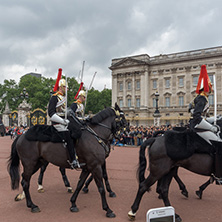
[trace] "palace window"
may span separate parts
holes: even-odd
[[[211,73],[209,76],[209,78],[212,84],[214,83],[213,76]]]
[[[123,91],[123,83],[121,81],[119,84],[119,90],[122,91]]]
[[[140,98],[136,98],[136,107],[139,108],[140,106]]]
[[[165,79],[165,86],[166,88],[170,88],[170,79]]]
[[[198,76],[193,76],[193,86],[197,86],[198,80]]]
[[[123,100],[121,99],[120,98],[119,103],[120,108],[124,107],[123,106]]]
[[[209,103],[209,105],[214,105],[214,96],[213,95],[209,95],[208,97]]]
[[[184,106],[184,96],[179,96],[179,106]]]
[[[153,89],[157,89],[157,80],[153,80]]]
[[[165,97],[165,106],[168,107],[170,106],[170,97]]]
[[[128,82],[127,87],[128,85],[128,90],[131,90],[131,82]]]
[[[181,77],[179,79],[179,87],[183,87],[184,85],[184,79],[185,78]]]
[[[136,83],[136,89],[140,89],[140,80],[137,80]]]
[[[131,99],[129,99],[127,100],[128,104],[128,107],[131,107]]]

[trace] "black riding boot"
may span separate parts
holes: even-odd
[[[218,185],[222,185],[222,142],[218,142],[216,145],[215,150],[216,151],[215,154],[215,174],[216,184]]]
[[[69,162],[71,166],[71,169],[75,169],[80,168],[80,165],[78,160],[77,159],[76,151],[75,150],[74,143],[70,135],[70,132],[69,131],[65,131],[65,140],[67,144],[66,145],[71,161]]]

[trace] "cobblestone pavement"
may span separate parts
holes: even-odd
[[[100,196],[94,182],[90,185],[88,194],[80,193],[77,201],[78,213],[71,213],[69,209],[71,205],[70,200],[71,194],[66,192],[58,167],[54,166],[50,164],[45,173],[43,184],[45,189],[45,193],[37,193],[37,182],[38,172],[32,177],[30,190],[33,202],[38,205],[41,210],[41,213],[31,213],[27,207],[25,200],[17,202],[14,201],[15,196],[21,192],[21,185],[19,190],[12,191],[10,185],[10,179],[7,170],[7,160],[10,154],[12,140],[8,137],[0,137],[0,185],[1,189],[0,204],[0,217],[2,222],[13,222],[21,221],[25,222],[44,221],[62,221],[67,222],[71,221],[80,222],[90,222],[88,221],[99,222],[113,221],[120,222],[129,221],[127,215],[136,195],[138,184],[136,180],[136,172],[138,161],[138,147],[117,147],[111,152],[110,156],[107,160],[107,166],[109,179],[111,186],[117,197],[111,198],[107,196],[107,200],[110,207],[116,215],[116,218],[106,218],[105,213],[102,209]],[[202,200],[198,199],[195,193],[199,186],[206,181],[209,177],[200,176],[183,169],[179,169],[179,174],[186,186],[189,192],[189,199],[182,196],[175,181],[172,182],[169,195],[172,206],[185,222],[203,222],[207,221],[214,222],[222,222],[222,212],[221,208],[222,198],[222,187],[214,185],[210,185],[204,193]],[[155,193],[156,185],[154,185],[151,191],[143,196],[136,218],[137,222],[146,222],[146,213],[150,208],[163,207],[163,202],[157,198],[157,194]],[[73,170],[67,170],[67,175],[73,188],[75,188],[80,172]]]

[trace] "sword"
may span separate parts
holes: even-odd
[[[65,97],[65,120],[67,120],[67,75],[65,75],[66,84]]]
[[[216,125],[217,115],[217,99],[216,84],[216,79],[215,75],[213,75],[214,87],[214,125]]]

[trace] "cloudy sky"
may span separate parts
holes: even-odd
[[[101,91],[104,87],[111,88],[111,71],[109,67],[113,58],[118,58],[132,55],[147,54],[151,56],[218,46],[222,46],[222,0],[216,0],[104,0],[0,0],[0,83],[3,83],[4,79],[14,79],[17,83],[21,76],[30,72],[40,73],[45,77],[57,78],[58,68],[63,68],[63,73],[68,76],[78,78],[84,60],[85,62],[83,80],[86,86],[90,85],[94,73],[97,72],[92,86]]]

